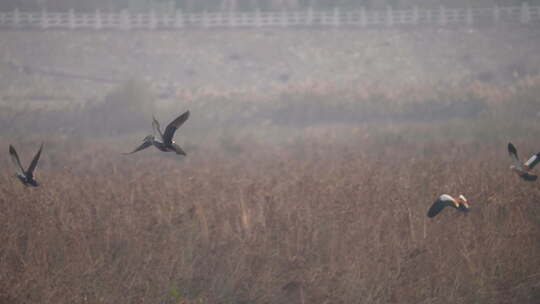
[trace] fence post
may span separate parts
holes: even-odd
[[[45,8],[43,8],[41,12],[41,17],[40,15],[41,20],[40,25],[42,29],[47,29],[49,27],[48,20],[47,12]]]
[[[149,29],[153,29],[152,30],[156,28],[156,24],[157,24],[156,20],[155,11],[153,7],[150,11],[149,18],[149,25],[148,23]]]
[[[129,14],[128,16],[128,11],[125,9],[124,8],[121,12],[121,28],[125,30],[129,30],[131,28]]]
[[[229,26],[235,28],[233,27],[237,27],[236,17],[233,10],[230,10],[228,14],[227,15],[229,20],[228,21]]]
[[[367,23],[367,19],[366,12],[364,7],[361,7],[360,14],[360,22],[362,27],[366,27]]]
[[[473,17],[472,10],[469,6],[469,8],[467,8],[466,13],[466,19],[467,25],[471,26],[472,24],[473,26]]]
[[[419,14],[418,7],[415,6],[413,9],[413,24],[417,25],[419,22]]]
[[[205,9],[202,13],[202,24],[203,28],[207,28],[209,27],[209,23],[208,16],[206,11]]]
[[[249,21],[249,14],[251,14],[251,12],[242,12],[241,15],[241,22],[243,26],[250,26]]]
[[[76,28],[76,25],[74,11],[73,9],[70,9],[68,14],[69,18],[68,23],[69,21],[69,28],[72,30]]]
[[[287,27],[288,25],[288,19],[287,12],[284,10],[282,11],[280,17],[281,15],[281,24],[283,27]]]
[[[349,11],[345,12],[345,22],[343,22],[347,25],[352,25],[354,24],[353,17],[353,13],[352,11]]]
[[[177,28],[182,28],[184,24],[183,19],[182,11],[179,9],[177,9],[176,12],[175,16],[175,20],[174,27]]]
[[[387,26],[392,26],[394,24],[393,15],[392,6],[387,6],[386,15],[386,22]]]
[[[107,17],[107,26],[111,29],[121,29],[122,27],[122,11],[118,11],[120,12],[108,12]]]
[[[20,16],[18,8],[15,8],[15,9],[13,13],[13,25],[14,27],[18,27],[20,23]]]
[[[340,11],[339,7],[334,7],[333,14],[333,22],[332,22],[335,27],[340,26],[341,21],[340,20]]]
[[[498,23],[500,20],[500,10],[497,4],[496,3],[493,9],[493,19],[495,23]]]
[[[259,8],[257,8],[255,12],[255,16],[254,14],[255,21],[254,22],[256,27],[259,28],[262,26],[262,22],[261,13]]]
[[[98,8],[95,12],[95,22],[94,27],[97,31],[97,29],[101,29],[101,16],[100,11]]]
[[[521,23],[522,23],[526,24],[530,22],[530,13],[529,6],[527,2],[523,2],[521,8]]]
[[[310,6],[307,11],[306,25],[311,25],[313,22],[314,17],[313,12],[313,8]]]
[[[136,20],[131,24],[132,26],[132,28],[142,28],[143,22],[143,14],[139,12],[134,16],[136,16]]]
[[[444,7],[445,6],[440,6],[440,12],[439,21],[440,25],[445,25],[447,24],[447,20],[446,11]]]

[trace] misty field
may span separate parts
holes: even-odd
[[[169,304],[328,303],[538,303],[540,296],[540,184],[524,182],[509,170],[511,163],[505,147],[511,140],[523,159],[540,150],[540,78],[536,75],[519,75],[509,81],[465,81],[444,85],[436,84],[393,86],[335,85],[330,82],[290,83],[273,92],[258,89],[241,93],[223,89],[177,91],[173,97],[157,101],[156,92],[146,79],[133,79],[102,89],[103,99],[79,103],[68,100],[69,106],[44,105],[30,99],[38,90],[33,87],[24,92],[22,84],[67,86],[61,80],[21,73],[14,79],[0,81],[0,130],[0,169],[0,303],[165,303]],[[126,156],[151,130],[151,115],[155,114],[163,126],[188,108],[192,115],[174,137],[188,155],[183,157],[150,149]],[[17,180],[7,151],[9,144],[15,145],[24,164],[28,163],[42,141],[45,148],[36,172],[39,188],[26,188]],[[449,208],[433,219],[425,216],[433,201],[442,193],[467,196],[472,209],[466,215]]]

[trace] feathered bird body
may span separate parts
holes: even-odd
[[[40,148],[32,160],[28,168],[29,169],[24,170],[22,166],[18,155],[15,149],[11,144],[9,147],[9,152],[13,163],[16,168],[16,175],[19,180],[26,186],[31,186],[35,187],[40,186],[34,178],[33,173],[36,167],[40,157],[43,148],[43,144],[41,144]]]
[[[189,118],[190,113],[191,112],[187,111],[168,124],[163,134],[161,130],[159,123],[154,116],[152,124],[154,134],[157,132],[158,135],[161,140],[156,139],[155,135],[148,135],[143,139],[143,143],[132,151],[125,154],[131,154],[142,150],[147,148],[151,146],[155,147],[161,151],[166,152],[174,152],[180,155],[187,155],[180,146],[176,144],[173,138],[174,134],[179,127]]]
[[[535,154],[528,159],[525,163],[522,163],[519,158],[517,153],[517,149],[515,147],[512,143],[508,143],[508,152],[514,163],[514,164],[509,167],[514,172],[521,178],[526,181],[534,181],[537,179],[537,175],[531,174],[530,172],[540,161],[540,153]]]
[[[458,198],[454,198],[447,194],[442,194],[432,205],[428,211],[427,216],[429,217],[433,217],[440,213],[445,207],[452,207],[460,211],[465,212],[469,211],[470,207],[468,203],[466,198],[461,194]]]

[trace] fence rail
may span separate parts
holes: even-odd
[[[476,24],[513,23],[525,24],[540,23],[540,6],[530,6],[525,2],[522,6],[507,7],[477,8],[450,8],[426,9],[416,8],[408,10],[395,10],[389,7],[385,10],[371,11],[362,9],[345,11],[338,8],[330,11],[319,11],[311,9],[302,11],[264,12],[260,11],[250,12],[239,12],[185,13],[178,11],[169,14],[157,13],[151,11],[147,13],[133,13],[128,11],[116,12],[110,12],[78,13],[71,10],[67,12],[25,12],[17,10],[9,12],[0,12],[0,28],[43,29],[82,29],[143,30],[195,28],[247,28],[270,27],[351,26],[367,27],[376,26],[424,25],[467,25],[471,26]]]

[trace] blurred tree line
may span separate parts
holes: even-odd
[[[73,9],[79,11],[93,11],[98,9],[108,11],[127,9],[138,10],[146,10],[151,8],[163,10],[169,10],[180,9],[187,12],[200,11],[221,11],[234,10],[238,11],[267,10],[297,10],[311,7],[315,9],[327,9],[336,7],[345,8],[355,8],[364,7],[368,9],[380,9],[389,6],[396,8],[427,7],[438,7],[442,5],[448,7],[488,7],[496,5],[507,6],[519,5],[524,2],[534,5],[540,5],[540,0],[422,0],[0,0],[0,11],[7,11],[17,8],[21,10],[39,10],[43,9],[54,10],[64,10]]]

